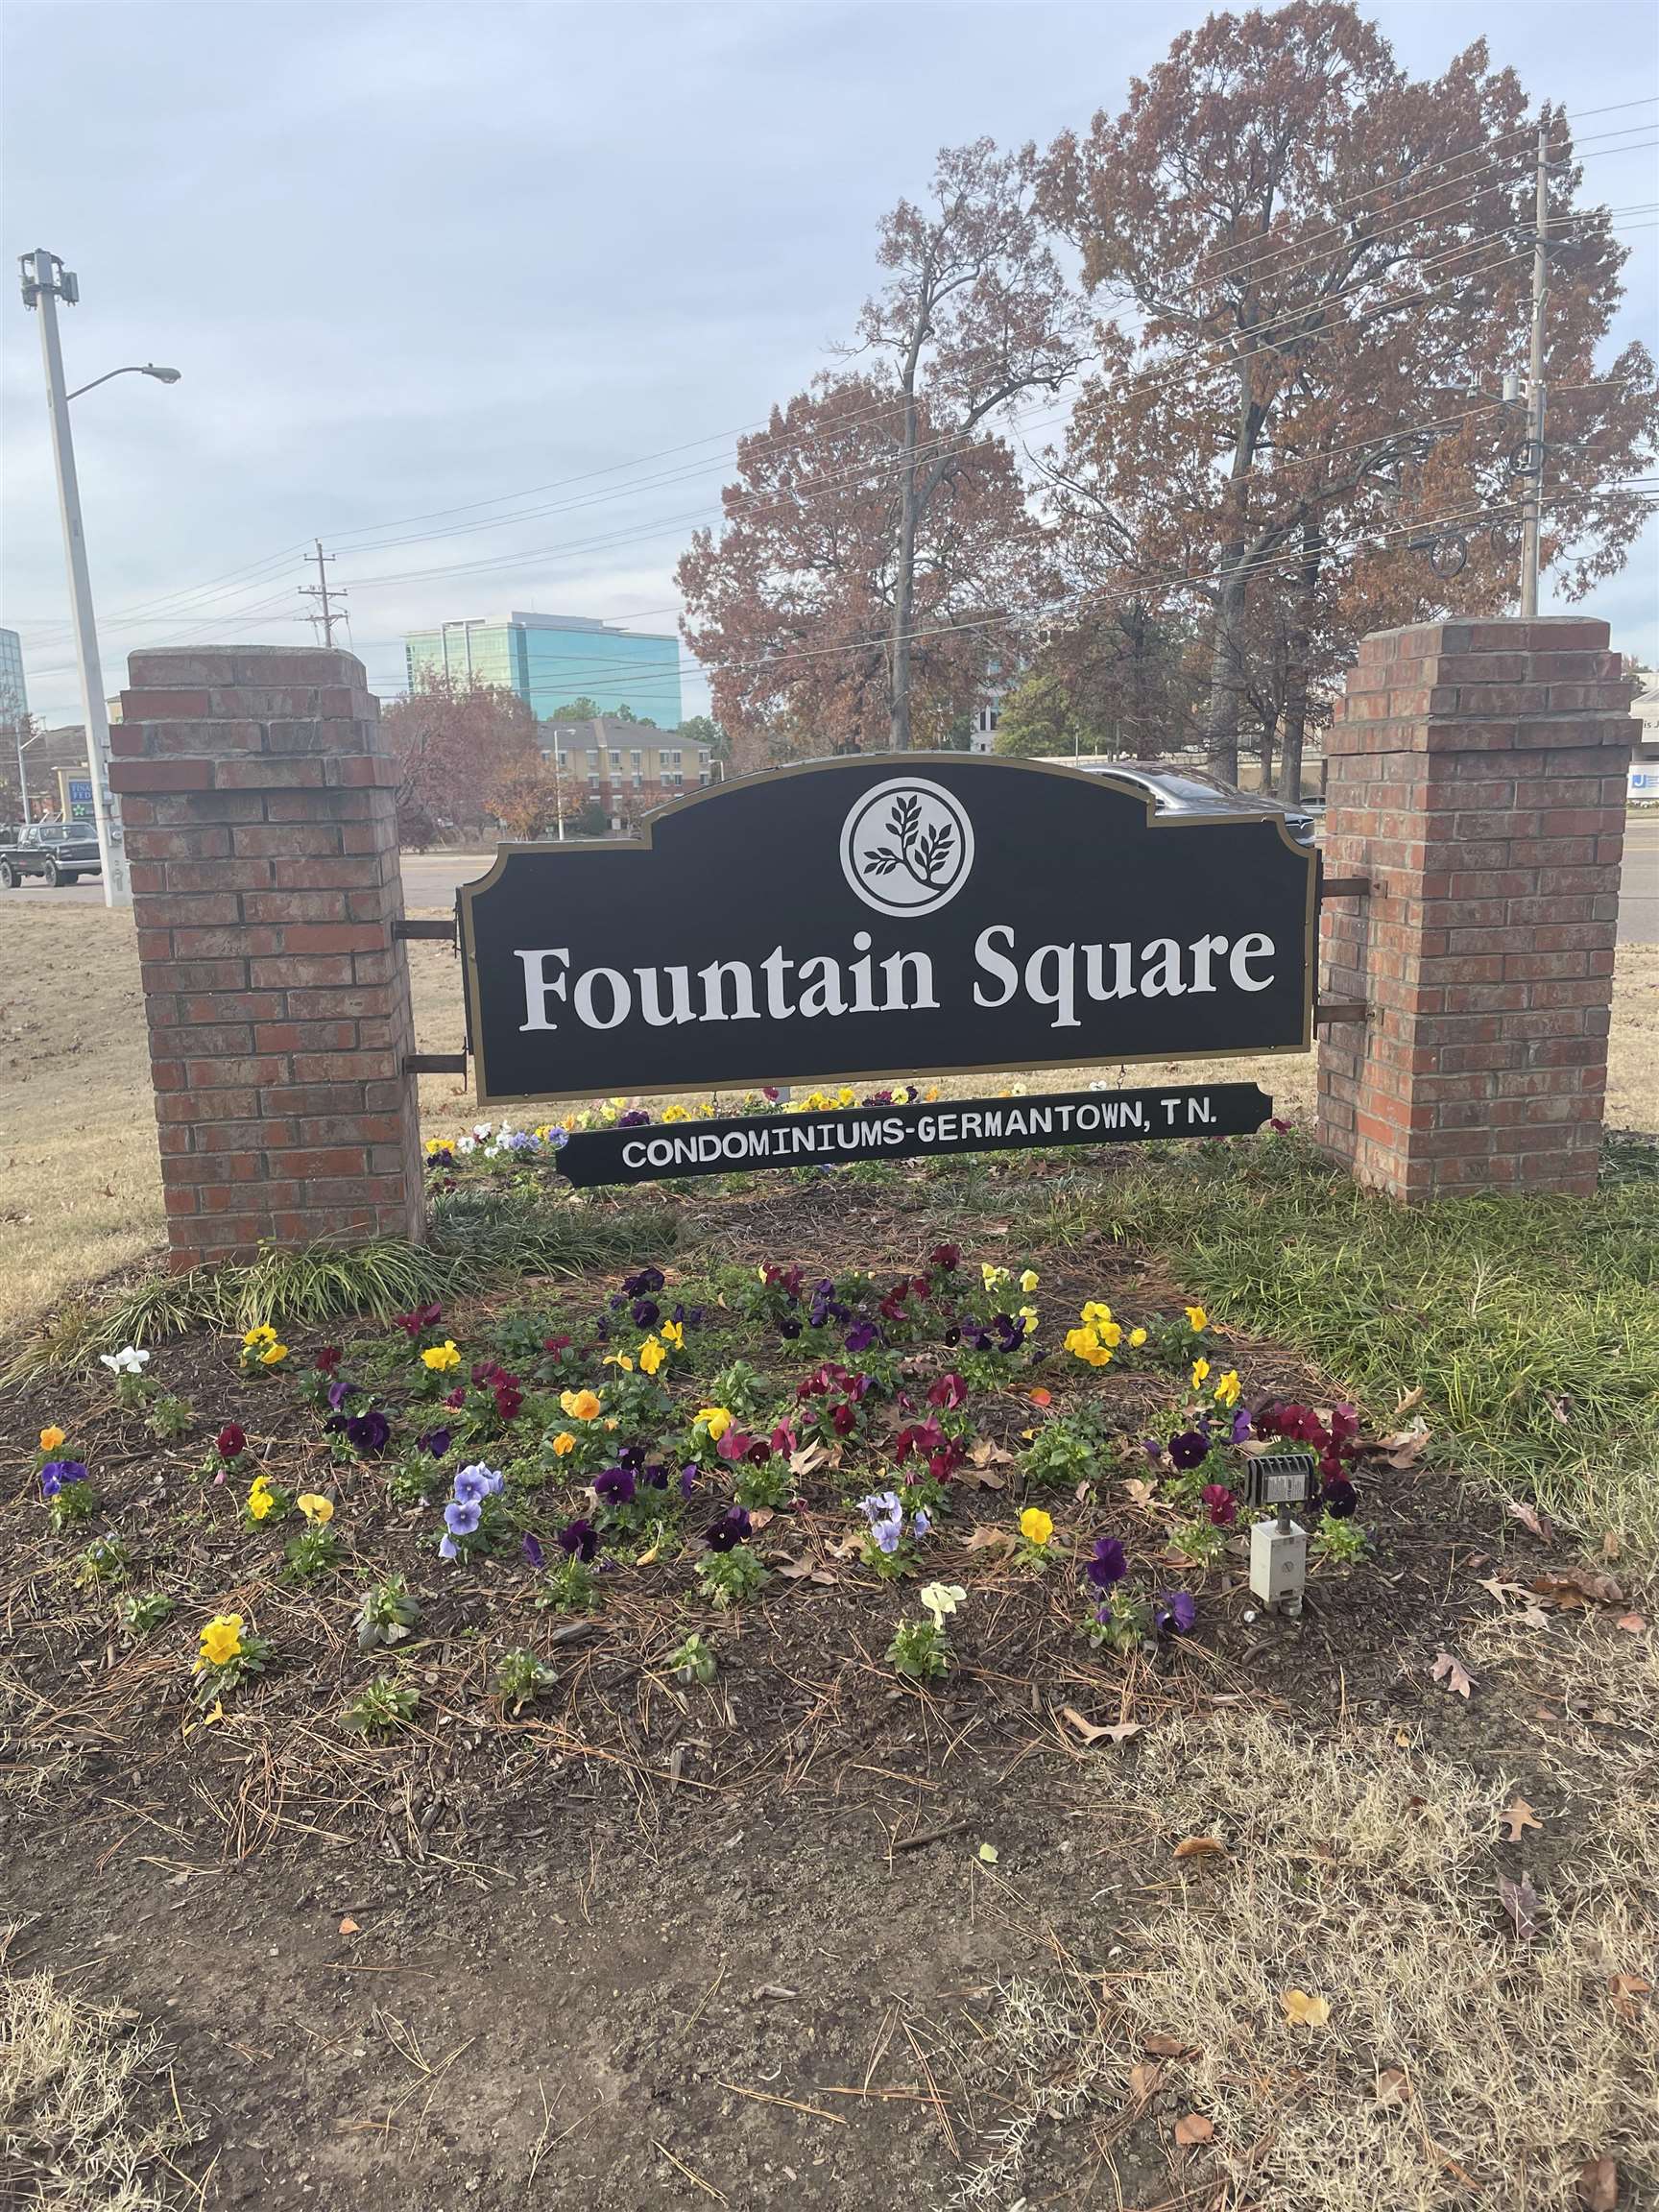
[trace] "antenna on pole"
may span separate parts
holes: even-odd
[[[347,596],[344,588],[330,588],[326,570],[336,557],[325,553],[319,538],[315,542],[315,560],[319,581],[317,585],[299,588],[300,595],[311,598],[320,604],[303,617],[322,627],[325,645],[332,647],[334,624],[347,619],[341,604]]]

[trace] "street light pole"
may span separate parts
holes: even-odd
[[[21,256],[23,301],[38,313],[86,737],[93,805],[106,905],[126,908],[132,905],[132,888],[118,805],[108,785],[109,738],[84,542],[57,314],[58,300],[78,303],[78,281],[56,255],[40,248]]]

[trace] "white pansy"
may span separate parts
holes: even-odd
[[[149,1351],[127,1345],[119,1353],[101,1355],[101,1363],[115,1374],[140,1374],[153,1357]]]
[[[965,1601],[967,1593],[964,1587],[934,1582],[923,1588],[920,1594],[920,1601],[924,1608],[932,1615],[936,1628],[942,1629],[945,1619],[953,1614]]]

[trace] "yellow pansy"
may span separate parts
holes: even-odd
[[[1009,1279],[1008,1272],[1005,1268],[982,1262],[981,1268],[982,1283],[987,1291],[994,1290],[998,1287]]]
[[[260,1522],[267,1518],[273,1509],[274,1502],[268,1479],[262,1475],[255,1478],[251,1486],[246,1503],[247,1512],[253,1521]]]
[[[685,1334],[684,1323],[670,1320],[661,1323],[659,1333],[664,1342],[676,1349],[684,1348]]]
[[[278,1364],[289,1357],[289,1349],[286,1345],[273,1340],[266,1345],[259,1355],[259,1363],[270,1367]]]
[[[1064,1340],[1066,1350],[1091,1366],[1099,1367],[1109,1362],[1113,1356],[1113,1348],[1103,1341],[1094,1329],[1079,1327],[1069,1331]]]
[[[314,1493],[300,1494],[296,1501],[298,1507],[314,1527],[325,1527],[332,1518],[335,1510],[333,1502],[325,1496]]]
[[[1095,1325],[1111,1323],[1113,1319],[1112,1310],[1106,1302],[1092,1300],[1084,1303],[1080,1310],[1080,1318],[1085,1324]]]
[[[667,1354],[663,1345],[653,1335],[641,1345],[637,1356],[639,1368],[647,1375],[655,1375],[666,1359]]]
[[[421,1362],[428,1370],[436,1373],[445,1372],[460,1364],[462,1357],[452,1340],[447,1340],[440,1346],[424,1348],[421,1354]]]
[[[1191,1379],[1194,1387],[1202,1384],[1211,1371],[1210,1364],[1207,1359],[1200,1358],[1192,1362]]]
[[[59,1450],[66,1440],[66,1431],[54,1424],[41,1429],[39,1432],[39,1448],[43,1453],[52,1454]]]
[[[1147,1339],[1147,1331],[1142,1327],[1135,1327],[1129,1333],[1128,1341],[1132,1348],[1139,1348],[1144,1345]]]
[[[575,1449],[577,1440],[571,1431],[561,1431],[552,1440],[552,1450],[557,1456],[565,1456]]]
[[[1037,1271],[1027,1267],[1019,1277],[1019,1286],[1022,1293],[1028,1296],[1039,1286],[1040,1278]]]
[[[584,1388],[580,1390],[567,1390],[562,1393],[560,1403],[563,1410],[571,1418],[585,1422],[593,1420],[600,1413],[601,1404],[599,1396],[591,1390]]]
[[[936,1102],[941,1094],[938,1085],[928,1086],[925,1094],[926,1102]]]
[[[276,1333],[274,1327],[267,1325],[261,1325],[247,1332],[243,1339],[244,1347],[249,1349],[273,1343],[276,1340]]]
[[[720,1407],[709,1407],[701,1409],[695,1417],[695,1425],[704,1429],[711,1441],[718,1443],[733,1424],[733,1416],[730,1409]]]
[[[1053,1536],[1054,1525],[1049,1514],[1039,1507],[1026,1507],[1020,1516],[1020,1531],[1027,1543],[1038,1548],[1046,1547]]]
[[[212,1618],[200,1631],[201,1660],[214,1666],[223,1666],[239,1654],[242,1648],[242,1617],[236,1613]]]
[[[1221,1378],[1214,1391],[1214,1401],[1230,1408],[1237,1404],[1241,1392],[1240,1380],[1236,1370],[1229,1370]]]
[[[633,1372],[634,1360],[632,1356],[625,1354],[608,1354],[602,1363],[609,1366],[613,1366],[625,1372]]]
[[[843,1086],[837,1094],[838,1103],[844,1108],[852,1107],[855,1102],[855,1094],[852,1086]]]
[[[691,1118],[687,1109],[682,1104],[675,1102],[667,1106],[662,1112],[661,1118],[665,1123],[686,1121]]]
[[[1028,1334],[1035,1334],[1039,1324],[1039,1311],[1033,1306],[1026,1304],[1018,1309],[1018,1317],[1025,1322]]]
[[[1194,1334],[1202,1333],[1208,1326],[1208,1314],[1201,1306],[1190,1305],[1184,1309],[1186,1315]]]

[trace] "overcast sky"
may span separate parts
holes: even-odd
[[[212,639],[303,643],[301,554],[321,534],[349,592],[352,640],[383,695],[401,687],[403,631],[522,606],[671,631],[674,562],[692,526],[714,516],[735,432],[803,385],[850,328],[872,280],[874,229],[896,197],[924,189],[935,149],[986,132],[1004,145],[1049,138],[1121,98],[1202,7],[1013,5],[291,5],[285,0],[111,6],[9,0],[4,12],[4,234],[7,256],[44,245],[79,274],[83,302],[62,317],[71,386],[128,361],[177,365],[180,385],[124,376],[75,403],[76,439],[108,691],[119,689],[134,646]],[[1403,62],[1427,75],[1481,34],[1536,98],[1595,109],[1659,89],[1654,8],[1640,4],[1452,4],[1375,7]],[[22,632],[32,706],[51,723],[80,719],[35,322],[9,279],[0,311],[5,509],[0,621]],[[1651,530],[1635,562],[1593,601],[1624,649],[1659,658],[1659,537]],[[1652,148],[1590,159],[1583,196],[1620,205],[1657,198]],[[1659,229],[1635,229],[1619,339],[1655,335]],[[547,511],[512,522],[460,511],[509,496]],[[1579,134],[1650,122],[1647,106],[1578,122]]]

